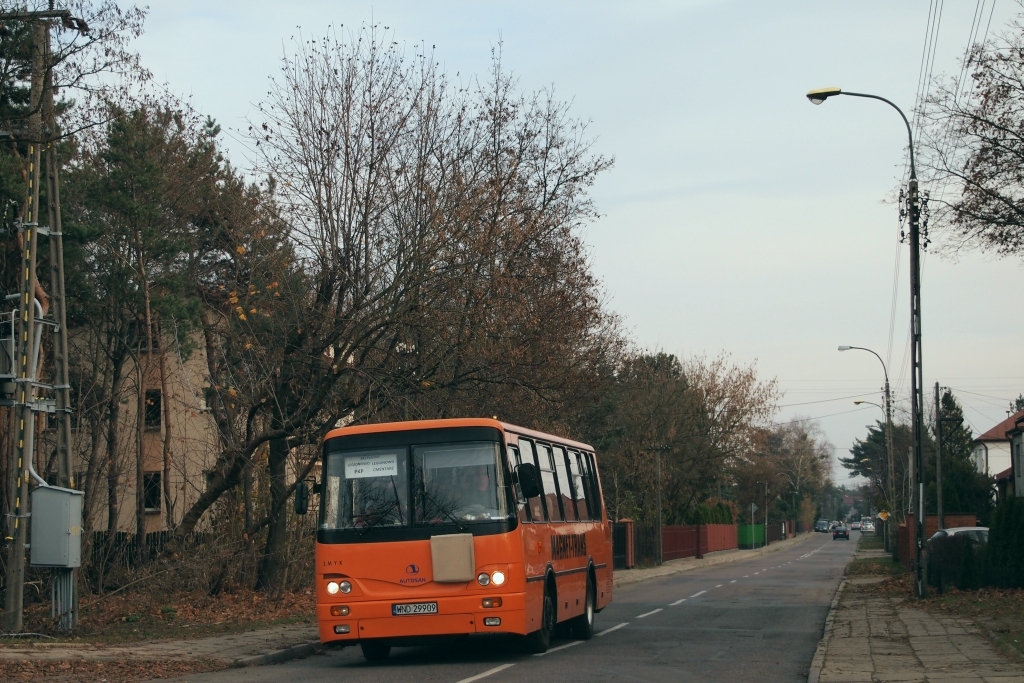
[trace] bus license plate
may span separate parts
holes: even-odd
[[[392,604],[392,611],[393,615],[407,615],[430,614],[438,614],[437,602],[425,602],[423,603],[410,603]]]

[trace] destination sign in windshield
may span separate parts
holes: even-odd
[[[375,454],[345,457],[345,479],[353,479],[375,477],[398,476],[397,454]]]

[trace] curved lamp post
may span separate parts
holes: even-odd
[[[908,200],[910,252],[910,277],[912,392],[912,427],[914,438],[914,452],[915,486],[917,493],[915,521],[916,527],[915,593],[921,598],[927,593],[921,559],[924,539],[924,512],[923,455],[922,445],[923,435],[923,377],[921,361],[920,256],[920,211],[912,129],[907,118],[901,109],[887,98],[863,93],[845,92],[839,87],[829,87],[809,91],[806,95],[811,103],[818,105],[830,98],[842,95],[879,100],[889,105],[898,112],[905,123],[908,135],[911,171],[908,192]]]

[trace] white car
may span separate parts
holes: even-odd
[[[931,542],[948,536],[963,535],[977,543],[987,543],[989,529],[986,527],[955,527],[937,531],[927,541]]]

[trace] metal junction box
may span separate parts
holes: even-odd
[[[84,492],[57,487],[38,487],[31,492],[30,545],[30,565],[35,566],[72,568],[81,566],[82,508]]]

